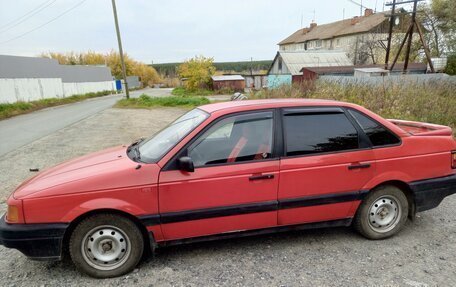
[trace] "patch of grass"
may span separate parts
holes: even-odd
[[[176,96],[185,97],[189,97],[206,96],[213,95],[214,93],[214,91],[205,89],[191,90],[189,90],[183,87],[178,87],[174,89],[173,88],[172,95]]]
[[[186,97],[191,96],[189,97],[201,96],[222,95],[229,95],[234,93],[236,92],[232,89],[228,88],[224,88],[216,91],[207,89],[189,90],[184,87],[178,87],[174,89],[173,88],[172,94],[176,96]]]
[[[305,83],[302,85],[285,85],[275,89],[259,91],[250,95],[250,99],[261,98],[305,98],[328,99],[354,103],[365,107],[383,117],[426,122],[451,126],[456,133],[456,98],[453,93],[456,89],[456,83],[453,81],[446,81],[437,80],[420,83],[415,81],[378,85],[372,85],[359,83],[347,84],[342,84],[333,82],[319,81],[315,83]]]
[[[150,108],[162,106],[163,107],[180,107],[191,108],[210,103],[208,99],[204,97],[196,97],[186,96],[184,97],[180,96],[158,97],[150,97],[144,94],[138,98],[122,99],[117,102],[115,106],[117,108]]]
[[[45,108],[60,105],[72,103],[84,100],[91,98],[99,97],[111,94],[116,92],[110,91],[103,91],[97,92],[84,94],[80,95],[74,95],[69,97],[61,98],[50,98],[27,102],[21,102],[0,104],[0,120],[14,116],[31,112]]]

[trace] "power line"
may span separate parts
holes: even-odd
[[[47,0],[30,11],[23,15],[9,22],[4,25],[0,26],[0,33],[2,33],[9,30],[22,23],[26,21],[41,11],[50,6],[58,0]]]
[[[66,10],[62,13],[48,21],[24,33],[5,41],[1,42],[0,43],[0,44],[4,44],[20,38],[33,32],[39,29],[56,20],[69,12],[74,9],[86,2],[88,0],[83,0],[77,3],[77,4]]]

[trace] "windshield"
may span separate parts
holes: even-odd
[[[199,109],[194,109],[179,118],[162,130],[150,138],[141,142],[139,146],[139,152],[141,157],[141,161],[146,162],[155,162],[161,158],[173,147],[192,131],[208,117],[207,113]]]

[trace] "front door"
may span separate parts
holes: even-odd
[[[279,161],[274,154],[273,150],[274,111],[261,111],[231,115],[217,120],[187,145],[179,154],[189,156],[193,161],[195,168],[195,172],[188,172],[175,169],[161,171],[159,182],[159,208],[161,216],[162,230],[166,240],[185,238],[245,230],[273,227],[277,225],[277,200]]]
[[[347,219],[352,218],[363,194],[362,187],[373,178],[375,167],[374,153],[370,147],[370,143],[354,120],[340,108],[321,108],[319,109],[290,109],[284,111],[283,120],[285,139],[285,156],[281,159],[280,178],[278,225],[286,225],[313,222]]]

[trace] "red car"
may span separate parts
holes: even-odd
[[[382,239],[396,234],[415,213],[437,207],[445,196],[456,193],[456,142],[449,127],[424,123],[384,119],[360,106],[334,101],[293,99],[248,101],[211,104],[192,110],[149,139],[95,153],[67,162],[43,172],[20,185],[8,200],[8,210],[0,225],[0,243],[7,247],[15,248],[33,259],[60,259],[67,249],[77,268],[92,276],[102,278],[122,275],[132,270],[138,263],[144,253],[157,247],[190,242],[298,229],[353,225],[361,234],[370,239]]]

